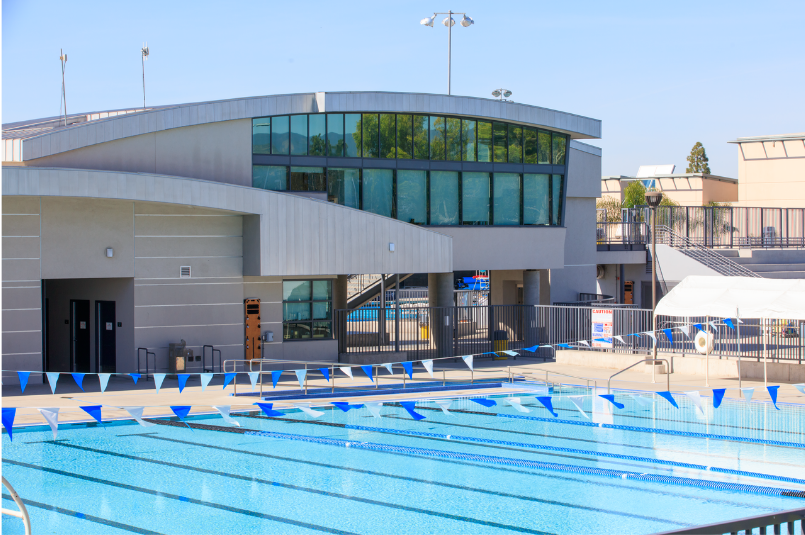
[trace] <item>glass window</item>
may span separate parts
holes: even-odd
[[[307,143],[308,139],[307,130],[307,115],[296,115],[290,117],[291,135],[291,155],[307,155]]]
[[[494,162],[499,163],[507,162],[507,125],[503,123],[493,123],[494,145]]]
[[[378,114],[363,114],[361,122],[362,123],[363,137],[362,148],[363,146],[362,156],[365,158],[376,158],[379,156],[378,141]]]
[[[552,134],[553,160],[553,165],[565,165],[566,145],[566,137],[563,135],[554,133]]]
[[[522,163],[522,157],[523,149],[522,145],[523,141],[523,131],[522,127],[509,124],[508,127],[509,144],[508,151],[508,161],[511,163]]]
[[[524,128],[524,163],[529,164],[538,164],[537,153],[537,133],[535,129],[529,128]]]
[[[397,115],[397,157],[401,159],[413,159],[412,129],[412,115]]]
[[[428,116],[415,116],[413,118],[414,153],[414,159],[422,159],[427,160],[429,156],[428,129]]]
[[[427,172],[416,170],[397,170],[397,219],[407,222],[417,224],[427,224]]]
[[[550,175],[546,174],[525,174],[523,178],[523,225],[550,225],[549,211],[550,193],[549,195],[550,181]]]
[[[472,120],[462,120],[462,138],[463,142],[462,157],[463,161],[476,161],[476,121]]]
[[[478,130],[477,137],[478,137],[477,158],[477,162],[492,162],[493,160],[492,123],[488,122],[478,121],[477,126]]]
[[[462,175],[462,225],[488,225],[490,221],[490,178],[489,173],[477,172],[464,172]]]
[[[445,160],[445,117],[438,117],[432,116],[429,118],[430,124],[430,160]]]
[[[360,186],[360,173],[359,169],[349,169],[327,168],[328,182],[328,201],[356,209],[360,208],[359,200]]]
[[[283,281],[283,301],[289,301],[294,302],[307,301],[311,301],[311,281]]]
[[[379,149],[379,157],[383,158],[392,159],[396,158],[396,140],[395,136],[396,132],[396,123],[394,114],[381,114],[379,129],[380,130],[379,139],[380,148]]]
[[[345,156],[350,157],[360,157],[361,139],[361,114],[347,114],[344,116],[345,122]]]
[[[550,132],[538,131],[538,164],[551,164],[551,137]]]
[[[563,187],[563,176],[554,174],[552,178],[551,196],[552,202],[552,224],[558,226],[562,225],[562,221],[561,217],[562,211]]]
[[[327,301],[332,299],[331,290],[331,286],[330,281],[324,280],[314,280],[312,283],[312,299],[315,301],[319,301],[323,300]],[[323,319],[323,318],[314,316],[314,319]]]
[[[283,281],[283,339],[287,340],[331,338],[332,306],[332,285],[330,280],[315,280],[311,281]]]
[[[363,169],[362,194],[362,209],[386,217],[393,217],[393,170],[387,169]]]
[[[252,187],[269,190],[278,191],[283,191],[287,189],[287,167],[283,166],[275,166],[253,165],[253,172]]]
[[[328,155],[332,157],[340,157],[344,156],[344,114],[327,114],[327,133]]]
[[[272,142],[272,154],[279,155],[285,155],[289,154],[289,117],[287,116],[272,117],[272,132],[271,136]]]
[[[326,191],[326,182],[323,168],[319,167],[290,167],[290,191]]]
[[[520,225],[520,175],[513,173],[495,173],[493,185],[493,203],[494,225]]]
[[[461,161],[461,121],[457,118],[446,118],[446,160],[451,161]]]
[[[326,131],[324,114],[311,114],[309,117],[309,155],[314,156],[325,156],[327,155],[325,143]]]
[[[253,120],[253,154],[270,154],[270,136],[271,118],[257,118]]]
[[[446,171],[430,171],[430,225],[459,225],[459,201],[458,172]]]

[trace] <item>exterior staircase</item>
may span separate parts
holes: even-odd
[[[347,309],[354,309],[368,303],[380,294],[381,288],[381,277],[387,290],[395,287],[396,277],[393,275],[384,276],[379,274],[371,274],[369,275],[350,275],[348,279],[347,304]],[[399,278],[400,283],[414,274],[400,274]]]
[[[715,250],[721,255],[764,278],[777,279],[805,279],[805,251],[794,249],[719,249]]]
[[[724,276],[739,276],[759,278],[764,278],[761,274],[740,263],[736,262],[734,258],[727,256],[715,249],[704,247],[683,236],[679,235],[666,226],[657,225],[657,244],[664,244],[669,246],[698,262]]]

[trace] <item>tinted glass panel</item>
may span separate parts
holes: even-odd
[[[442,171],[430,171],[430,225],[458,225],[459,217],[458,172]]]
[[[253,165],[253,172],[252,187],[276,191],[283,191],[287,189],[287,167],[283,166],[271,166]]]
[[[416,170],[397,170],[397,219],[410,223],[421,224],[427,224],[427,172]]]
[[[535,129],[528,128],[524,128],[524,163],[531,164],[538,164],[537,151],[537,133]]]
[[[331,319],[331,302],[313,302],[312,305],[312,319],[317,320],[327,320]]]
[[[446,160],[453,161],[461,161],[461,120],[456,118],[446,118]]]
[[[328,200],[332,202],[356,209],[360,208],[359,199],[359,188],[360,186],[358,169],[348,169],[328,168]]]
[[[304,302],[306,303],[283,303],[283,321],[302,321],[311,319],[310,314],[311,310],[310,303]]]
[[[283,301],[309,301],[311,298],[311,281],[283,281]]]
[[[291,117],[290,121],[291,127],[291,155],[307,155],[307,123],[308,115],[296,115]]]
[[[348,157],[360,157],[361,137],[361,114],[345,114],[345,155]]]
[[[478,131],[477,136],[478,137],[477,158],[477,162],[492,162],[493,148],[492,137],[492,123],[488,122],[478,121],[477,126]]]
[[[546,225],[550,224],[549,211],[549,201],[550,175],[544,174],[525,174],[523,180],[523,224],[528,225]]]
[[[387,217],[393,217],[392,209],[393,203],[393,171],[384,169],[363,169],[362,209],[366,211]]]
[[[414,159],[429,159],[428,129],[428,116],[413,116],[414,155]]]
[[[290,167],[290,177],[291,191],[325,191],[326,184],[325,180],[324,169],[319,167]]]
[[[445,160],[445,117],[430,117],[430,160]]]
[[[467,225],[488,225],[490,221],[489,215],[490,209],[490,182],[489,173],[475,172],[464,172],[462,175],[462,224]]]
[[[396,141],[395,137],[396,131],[396,123],[394,114],[380,114],[380,142],[379,157],[391,159],[396,158]]]
[[[379,154],[378,151],[378,114],[363,114],[362,117],[363,141],[363,149],[362,156],[365,158],[377,158]]]
[[[328,339],[332,337],[331,326],[331,322],[326,322],[316,321],[312,323],[312,339]]]
[[[311,114],[309,117],[309,155],[314,156],[326,156],[325,135],[325,114]]]
[[[468,120],[462,120],[462,136],[463,146],[462,157],[463,161],[476,161],[476,121]]]
[[[507,162],[507,125],[503,123],[493,123],[494,143],[494,162],[498,163]]]
[[[412,123],[412,115],[397,115],[397,142],[398,158],[405,159],[413,159]]]
[[[551,136],[549,132],[538,131],[538,164],[551,164]]]
[[[270,154],[270,128],[271,122],[270,118],[260,118],[256,119],[253,119],[253,154]]]
[[[332,299],[331,290],[331,282],[327,280],[313,280],[312,283],[312,300],[328,300]],[[320,317],[314,317],[314,319],[323,319]]]
[[[565,165],[566,145],[566,136],[559,134],[552,134],[553,148],[553,165]]]
[[[344,114],[327,114],[327,127],[328,131],[327,135],[328,151],[328,156],[339,157],[344,156]]]
[[[523,129],[520,127],[512,125],[508,125],[509,142],[508,155],[508,161],[512,163],[522,163],[522,155],[523,149],[522,145],[523,141]]]
[[[493,203],[494,225],[520,225],[520,178],[519,174],[509,173],[495,173],[493,185]]]
[[[562,210],[563,184],[563,175],[552,175],[552,185],[551,189],[552,207],[551,214],[552,212],[552,224],[558,226],[562,224],[561,216]]]
[[[283,326],[283,338],[288,340],[297,339],[307,339],[311,338],[311,323],[285,323]]]
[[[272,133],[271,137],[272,141],[272,154],[286,155],[289,154],[289,117],[287,116],[272,117]]]

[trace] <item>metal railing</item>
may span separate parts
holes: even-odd
[[[666,390],[670,392],[670,375],[672,372],[668,359],[663,359],[645,358],[625,368],[620,370],[611,376],[609,378],[607,382],[607,394],[611,394],[611,382],[613,378],[636,366],[640,364],[654,363],[661,362],[665,362],[666,366],[665,375],[666,375],[667,385]]]
[[[29,515],[23,502],[15,490],[6,479],[5,477],[2,477],[2,483],[8,490],[13,500],[18,507],[19,511],[3,508],[1,510],[3,514],[19,518],[23,521],[25,533],[25,535],[31,535],[31,524]]]
[[[777,534],[785,533],[791,535],[797,534],[796,524],[799,523],[799,533],[805,535],[805,509],[800,508],[769,514],[761,515],[723,522],[663,532],[657,535],[719,535],[727,533],[736,534],[740,532],[747,534],[754,533],[754,529],[758,529],[760,534],[772,533]],[[785,524],[785,531],[782,530]]]
[[[146,371],[145,376],[146,381],[149,380],[148,354],[149,355],[153,356],[154,372],[156,371],[156,359],[155,352],[148,351],[148,348],[138,347],[137,350],[137,373],[142,375],[142,370],[140,362],[140,358],[141,352],[145,351],[145,355]]]
[[[658,244],[665,244],[681,252],[687,256],[706,266],[724,276],[740,276],[762,278],[760,275],[724,256],[710,248],[703,246],[684,236],[680,236],[667,226],[661,225],[657,225],[657,238]]]
[[[223,371],[222,370],[222,355],[221,350],[215,349],[213,345],[206,344],[202,346],[202,369],[206,372],[214,372],[215,366],[215,354],[217,351],[219,358],[218,360],[219,364],[219,372]],[[207,347],[211,349],[211,368],[208,369],[206,365],[206,351]]]

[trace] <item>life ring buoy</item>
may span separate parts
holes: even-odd
[[[699,331],[695,337],[694,341],[696,349],[699,353],[704,355],[708,354],[712,352],[714,348],[714,338],[713,334],[707,331]]]

